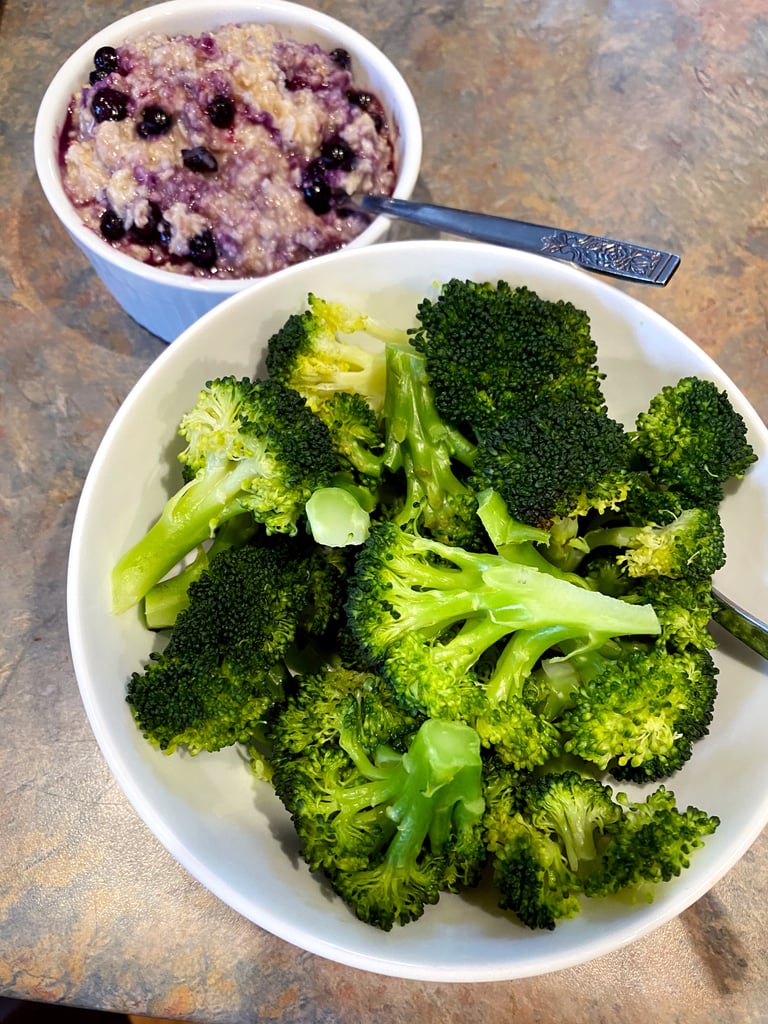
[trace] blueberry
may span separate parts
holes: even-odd
[[[130,229],[130,234],[131,240],[138,244],[145,245],[149,245],[156,241],[158,236],[158,228],[163,220],[161,208],[155,203],[150,201],[146,223],[140,226],[134,223]]]
[[[347,93],[347,98],[349,102],[368,113],[372,120],[377,131],[381,132],[385,125],[386,121],[384,111],[379,100],[372,94],[363,90],[352,90]]]
[[[345,48],[338,47],[331,51],[329,55],[334,64],[344,70],[351,70],[351,58],[349,53]]]
[[[138,135],[143,138],[156,137],[167,133],[171,129],[173,121],[171,115],[163,108],[157,105],[148,105],[142,112],[141,119],[137,124],[136,130]]]
[[[125,235],[125,227],[123,221],[113,209],[107,208],[102,214],[100,220],[100,230],[103,237],[109,241],[117,241]]]
[[[188,245],[188,259],[194,265],[203,269],[207,269],[213,266],[217,259],[217,252],[215,240],[209,228],[190,238]]]
[[[199,146],[188,149],[182,149],[181,153],[184,166],[189,170],[201,173],[212,173],[218,171],[218,164],[215,156],[205,147]]]
[[[91,102],[91,109],[96,121],[100,123],[106,121],[120,121],[127,118],[128,96],[118,90],[106,86],[95,94]]]
[[[316,215],[323,215],[330,211],[332,204],[332,191],[324,175],[324,167],[320,159],[309,162],[302,177],[302,190],[305,202]]]
[[[355,154],[351,147],[337,135],[321,143],[320,153],[322,164],[329,169],[339,169],[350,172],[354,167],[356,160]]]
[[[117,52],[112,46],[102,46],[95,51],[93,62],[96,71],[108,74],[119,69],[119,60]]]
[[[215,127],[222,128],[227,128],[232,125],[234,118],[235,111],[234,102],[228,97],[220,94],[215,96],[207,106],[207,113],[211,122]]]

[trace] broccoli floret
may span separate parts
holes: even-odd
[[[389,679],[402,700],[432,715],[472,722],[486,709],[502,704],[519,682],[514,675],[504,674],[504,686],[483,687],[473,670],[487,650],[519,630],[533,631],[540,650],[540,631],[553,628],[557,641],[566,634],[583,638],[586,645],[598,644],[609,637],[626,634],[657,634],[659,626],[653,609],[618,601],[501,555],[470,552],[403,531],[391,523],[376,524],[358,554],[350,583],[347,612],[351,630],[369,663]]]
[[[676,808],[674,795],[662,786],[643,801],[634,802],[599,781],[573,770],[551,771],[524,781],[511,799],[503,790],[499,801],[491,800],[494,790],[488,787],[484,820],[486,842],[492,857],[494,882],[502,909],[510,910],[531,929],[553,929],[559,920],[575,916],[581,910],[580,896],[654,899],[654,884],[669,880],[690,864],[690,855],[717,827],[720,821],[691,806],[682,813]]]
[[[757,457],[747,438],[746,423],[734,408],[727,394],[709,380],[691,376],[663,388],[650,402],[647,410],[637,417],[635,430],[629,435],[638,464],[661,488],[680,493],[693,505],[719,504],[723,497],[723,486],[729,479],[741,479]]]
[[[145,620],[149,629],[156,630],[168,629],[173,626],[179,614],[189,603],[188,587],[209,567],[212,560],[221,552],[250,542],[261,529],[250,513],[243,513],[227,521],[218,529],[208,547],[201,545],[193,561],[186,565],[177,573],[153,586],[146,595],[144,601]]]
[[[643,801],[632,801],[624,794],[618,793],[615,798],[623,811],[621,817],[606,827],[598,866],[584,880],[584,891],[590,898],[619,895],[626,899],[652,901],[654,897],[654,886],[678,876],[689,865],[692,852],[703,845],[705,837],[714,833],[720,823],[719,818],[692,806],[678,811],[673,793],[661,786]]]
[[[610,772],[615,779],[644,783],[665,778],[681,768],[691,758],[695,742],[707,734],[712,718],[717,689],[717,668],[708,649],[695,648],[674,652],[660,639],[645,650],[639,648],[615,658],[592,653],[574,655],[571,660],[577,671],[582,673],[584,681],[572,696],[572,706],[565,710],[558,723],[565,740],[564,750]]]
[[[417,317],[420,325],[413,333],[412,344],[425,354],[438,410],[446,421],[471,436],[478,437],[495,428],[500,421],[535,403],[573,398],[580,404],[599,409],[605,407],[601,387],[602,374],[596,365],[597,349],[591,334],[588,315],[567,302],[545,300],[526,287],[513,288],[502,280],[495,285],[454,279],[444,284],[436,300],[424,299],[418,307]]]
[[[485,858],[481,826],[483,803],[479,740],[473,729],[459,723],[418,719],[396,705],[385,683],[373,675],[330,668],[326,673],[301,681],[296,698],[291,698],[271,723],[275,789],[291,814],[309,867],[324,871],[332,886],[359,919],[385,930],[419,918],[428,904],[437,903],[441,891],[453,891],[478,882]]]
[[[412,523],[438,540],[474,549],[485,543],[482,525],[477,516],[477,502],[474,492],[461,476],[462,468],[470,464],[474,457],[474,446],[441,419],[435,408],[432,389],[426,373],[424,356],[413,350],[402,346],[388,345],[386,353],[387,379],[383,417],[386,440],[382,461],[390,473],[402,473],[402,500],[392,521],[402,526]]]
[[[168,500],[157,522],[118,562],[112,572],[112,605],[116,614],[130,608],[186,556],[206,540],[228,519],[247,511],[270,532],[295,533],[306,502],[314,490],[329,483],[338,465],[327,428],[311,411],[297,393],[275,381],[236,380],[231,377],[211,381],[182,422],[181,431],[189,440],[189,452],[181,458],[195,475]]]
[[[333,446],[340,458],[341,468],[353,472],[355,481],[375,492],[382,473],[382,463],[381,452],[384,442],[380,421],[370,406],[361,395],[344,392],[334,392],[322,402],[315,403],[314,410],[328,427]]]
[[[656,612],[661,628],[660,638],[671,651],[683,651],[689,648],[711,649],[717,646],[708,627],[719,607],[713,595],[710,579],[706,578],[701,580],[673,579],[665,577],[647,577],[629,580],[630,585],[624,593],[624,599],[631,602],[650,603]]]
[[[344,392],[361,396],[374,412],[380,411],[384,400],[386,373],[384,347],[380,344],[367,348],[351,339],[343,339],[338,336],[364,332],[379,341],[390,341],[401,344],[408,339],[402,331],[387,326],[340,303],[329,302],[311,294],[307,297],[309,308],[303,312],[291,315],[284,324],[267,342],[266,367],[270,377],[299,392],[315,412],[335,393]]]
[[[511,517],[550,532],[546,557],[566,570],[578,567],[585,550],[579,534],[582,517],[618,509],[627,496],[630,487],[629,450],[623,426],[601,411],[567,398],[557,402],[542,402],[497,422],[479,441],[473,467],[471,482],[477,490],[492,489],[500,494]]]
[[[623,524],[598,528],[585,533],[582,539],[585,549],[592,551],[608,546],[622,549],[616,557],[617,563],[626,567],[629,577],[665,577],[688,580],[692,582],[707,580],[725,563],[725,548],[724,533],[717,506],[684,509],[675,519],[663,525],[653,523],[637,526]]]
[[[548,773],[528,781],[512,801],[488,800],[484,820],[486,841],[493,856],[493,877],[501,908],[511,911],[531,929],[554,929],[558,920],[575,916],[582,909],[578,897],[583,888],[581,877],[598,858],[597,842],[604,829],[621,815],[621,808],[613,802],[610,787],[572,771]]]
[[[127,699],[139,728],[150,741],[168,754],[181,745],[194,755],[202,750],[214,751],[238,742],[246,743],[282,697],[285,678],[283,660],[303,614],[309,586],[310,567],[307,559],[297,558],[293,546],[281,537],[266,546],[247,545],[221,552],[189,588],[189,605],[178,617],[163,652],[152,654],[143,672],[134,672],[128,684]]]

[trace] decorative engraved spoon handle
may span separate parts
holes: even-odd
[[[681,260],[677,255],[623,241],[528,223],[500,217],[417,202],[370,195],[357,195],[349,202],[348,207],[370,213],[398,217],[445,232],[574,263],[587,270],[646,284],[667,285]]]

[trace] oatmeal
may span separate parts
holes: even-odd
[[[226,278],[260,276],[342,247],[363,230],[367,221],[342,209],[338,197],[357,192],[392,193],[395,183],[394,130],[376,96],[354,84],[348,53],[286,39],[273,25],[231,24],[199,36],[147,34],[117,48],[103,47],[96,52],[89,84],[72,98],[61,141],[63,183],[66,193],[86,224],[117,248],[142,261],[179,273]]]

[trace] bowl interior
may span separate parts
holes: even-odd
[[[764,723],[768,718],[768,666],[722,633],[716,656],[721,672],[721,691],[711,732],[670,785],[682,806],[693,804],[721,817],[721,827],[695,855],[687,873],[659,890],[655,903],[633,906],[587,903],[582,915],[545,934],[529,932],[503,916],[483,891],[466,896],[446,896],[414,924],[385,934],[356,921],[301,863],[289,820],[265,783],[255,783],[235,750],[193,758],[161,755],[141,738],[123,701],[127,677],[142,666],[153,644],[135,612],[116,618],[109,613],[108,576],[117,557],[146,530],[177,483],[175,427],[207,378],[224,373],[257,374],[263,367],[264,343],[290,313],[303,309],[308,292],[354,305],[401,327],[412,325],[417,302],[452,277],[526,284],[548,299],[567,299],[590,312],[611,414],[628,424],[662,386],[692,372],[726,387],[745,419],[760,460],[722,507],[729,558],[717,581],[740,605],[757,609],[768,607],[768,541],[762,528],[768,516],[768,431],[735,386],[697,346],[655,313],[595,277],[561,264],[492,247],[459,242],[403,242],[344,252],[287,270],[233,297],[193,326],[149,368],[119,410],[98,451],[84,487],[73,532],[68,583],[68,610],[73,658],[82,698],[100,747],[130,801],[155,835],[198,880],[247,918],[297,946],[339,962],[384,974],[435,981],[491,981],[541,974],[592,959],[640,937],[675,916],[708,890],[740,857],[768,821],[768,761],[764,752]]]

